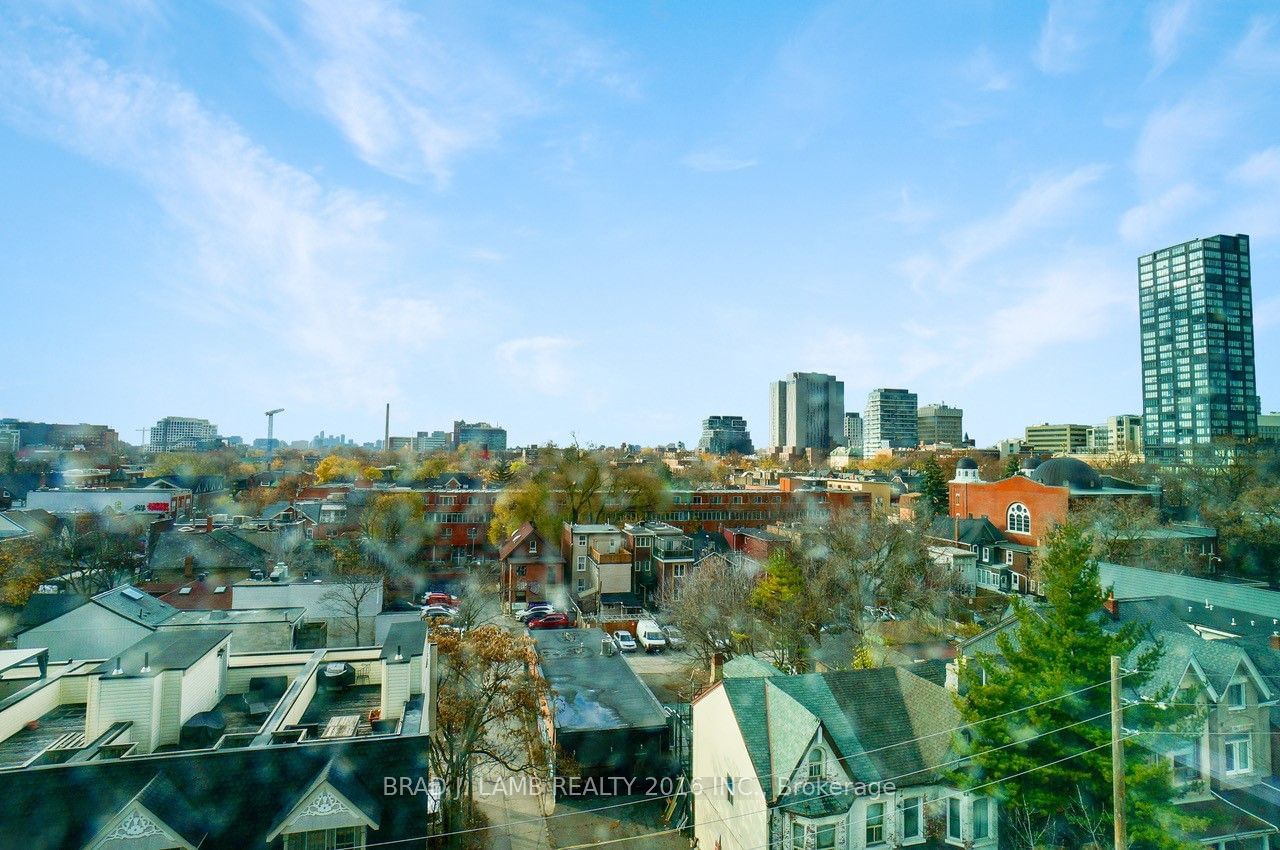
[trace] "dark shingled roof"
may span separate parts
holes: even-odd
[[[233,633],[227,629],[184,629],[175,631],[165,630],[150,635],[122,652],[119,656],[120,668],[123,676],[143,676],[154,675],[167,670],[183,670],[188,668]],[[112,658],[102,663],[93,671],[99,674],[112,675],[117,667],[117,658]],[[149,664],[149,670],[143,671],[144,664]]]
[[[177,613],[177,608],[131,585],[123,585],[93,596],[93,602],[133,622],[152,628]]]
[[[902,667],[772,677],[727,679],[722,683],[759,778],[775,800],[786,778],[773,773],[791,771],[819,727],[853,780],[868,783],[892,779],[901,787],[932,783],[940,777],[936,765],[944,762],[952,740],[944,732],[959,725],[959,716],[950,692]]]

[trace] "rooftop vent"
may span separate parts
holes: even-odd
[[[179,595],[188,595],[192,592],[192,588],[188,586],[185,586],[179,589]]]

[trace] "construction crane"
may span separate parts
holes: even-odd
[[[274,448],[274,439],[273,434],[274,416],[285,409],[274,409],[265,412],[268,422],[267,448],[266,469],[270,474]]]

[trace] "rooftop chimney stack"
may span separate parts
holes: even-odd
[[[140,672],[149,673],[151,669],[149,661],[149,652],[144,652],[144,662]]]

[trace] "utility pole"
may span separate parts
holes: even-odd
[[[390,451],[389,436],[389,425],[390,405],[387,401],[385,410],[384,433],[383,452]]]
[[[1125,811],[1125,788],[1123,735],[1120,682],[1120,657],[1112,655],[1110,661],[1110,692],[1111,744],[1113,791],[1114,833],[1115,850],[1128,850],[1127,827]]]
[[[269,410],[265,414],[268,421],[267,449],[266,468],[267,473],[270,474],[274,448],[274,439],[273,434],[274,416],[284,410],[282,409]]]

